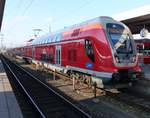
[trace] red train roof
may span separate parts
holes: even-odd
[[[81,33],[82,32],[86,30],[97,28],[102,28],[101,24],[105,24],[109,22],[118,23],[123,24],[120,22],[116,21],[110,17],[105,16],[101,16],[90,20],[88,20],[84,22],[77,24],[74,25],[63,29],[56,32],[50,34],[50,33],[36,39],[32,41],[32,45],[36,45],[47,44],[54,42],[56,42],[60,41],[65,38],[67,37],[68,39],[72,36],[70,35],[73,35],[79,32],[79,29]],[[105,28],[104,26],[103,28]]]

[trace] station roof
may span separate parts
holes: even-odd
[[[126,24],[130,29],[133,34],[139,34],[141,30],[141,29],[145,27],[150,33],[150,5],[147,5],[139,8],[137,8],[133,10],[128,11],[118,14],[114,16],[114,19],[118,20]]]
[[[0,31],[1,29],[1,28],[3,16],[5,3],[6,0],[0,0]]]

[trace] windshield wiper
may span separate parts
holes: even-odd
[[[117,49],[121,46],[122,46],[124,42],[126,39],[122,38],[115,44],[114,48],[115,46],[115,49]]]

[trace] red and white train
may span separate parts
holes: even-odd
[[[92,77],[92,81],[96,81],[98,86],[103,87],[108,84],[114,85],[115,84],[128,83],[133,81],[141,70],[138,64],[138,57],[132,35],[129,29],[124,24],[113,19],[112,18],[103,16],[104,17],[98,17],[94,19],[69,27],[57,32],[51,33],[36,39],[32,41],[31,45],[17,48],[13,50],[16,54],[23,56],[24,59],[29,60],[36,64],[43,64],[47,68],[55,69],[62,72],[67,73],[73,72],[79,76],[79,77],[84,75]]]
[[[150,39],[144,38],[146,39],[141,39],[135,40],[136,45],[138,53],[140,54],[140,58],[142,59],[144,64],[150,64]]]

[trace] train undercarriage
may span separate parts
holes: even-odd
[[[35,60],[27,59],[28,58],[23,58],[23,59],[26,63],[30,63],[34,64],[37,70],[40,69],[47,69],[64,74],[68,76],[72,79],[74,78],[77,82],[81,82],[87,84],[88,86],[92,86],[96,84],[97,87],[100,88],[106,88],[110,89],[115,88],[126,88],[130,87],[137,82],[139,78],[142,78],[143,74],[139,72],[136,72],[128,70],[120,70],[116,73],[114,73],[112,74],[112,78],[106,78],[94,76],[90,75],[92,74],[85,73],[75,70],[71,68],[65,67],[58,66],[48,63]]]

